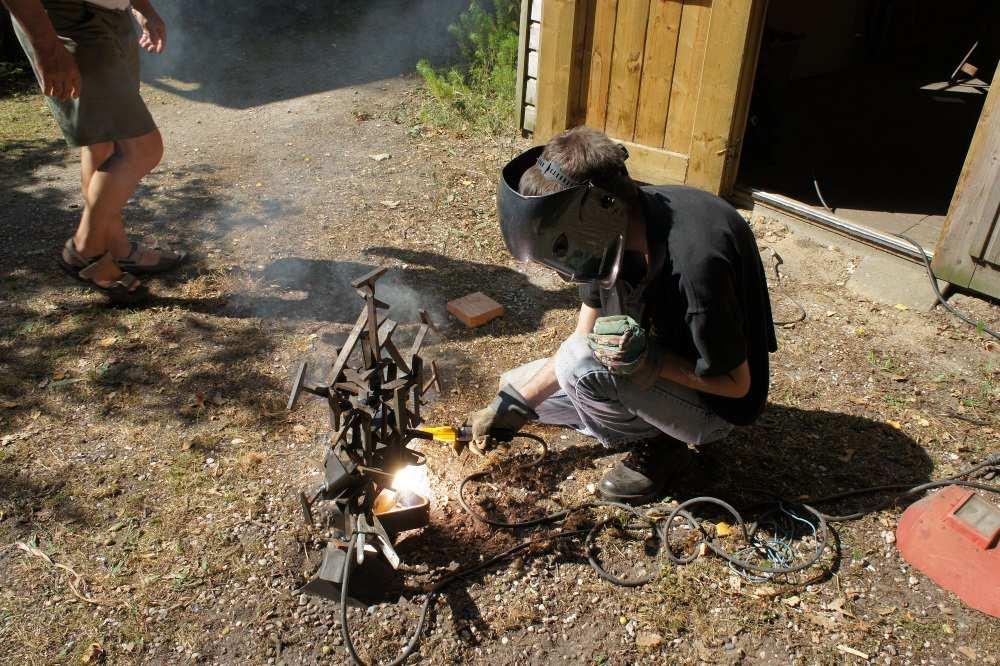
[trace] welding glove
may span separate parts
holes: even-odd
[[[588,335],[588,343],[595,358],[613,374],[628,377],[630,381],[642,388],[650,388],[659,378],[663,360],[663,356],[658,347],[650,343],[644,330],[635,320],[625,314],[597,318],[592,333]]]
[[[538,415],[526,402],[522,395],[509,384],[505,384],[500,390],[494,399],[488,406],[469,415],[466,420],[466,425],[472,427],[472,438],[470,448],[482,455],[499,439],[512,437],[530,420],[538,419]]]

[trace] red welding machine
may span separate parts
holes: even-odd
[[[897,545],[904,558],[942,587],[953,592],[970,606],[995,617],[1000,617],[1000,517],[1000,508],[969,489],[958,486],[947,487],[911,505],[902,515],[897,530]]]

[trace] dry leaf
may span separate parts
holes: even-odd
[[[18,407],[20,405],[16,401],[4,400],[0,400],[0,407],[7,409],[13,409]]]
[[[109,336],[101,339],[96,342],[97,346],[104,348],[108,348],[114,346],[118,341],[117,337],[113,336]]]
[[[399,205],[400,201],[396,200],[397,201],[391,200],[383,200],[379,202],[384,206],[390,209],[396,209]]]
[[[882,616],[887,616],[893,614],[897,610],[897,606],[889,606],[887,607],[880,607],[875,609],[876,613]]]
[[[818,626],[831,630],[835,630],[839,628],[839,621],[838,617],[824,615],[817,613],[805,613],[806,620],[807,619]]]
[[[240,461],[242,466],[246,468],[249,468],[257,466],[265,460],[265,454],[258,452],[249,452],[241,457]]]
[[[725,522],[720,522],[716,524],[716,532],[717,536],[722,537],[731,536],[733,533],[733,529],[731,525]]]
[[[974,649],[964,646],[960,646],[956,649],[969,659],[973,661],[977,659],[977,653]]]
[[[844,653],[851,654],[860,658],[867,660],[870,658],[868,654],[865,653],[845,645],[841,644],[837,646],[837,649]]]
[[[905,311],[909,310],[909,308],[906,304],[898,303],[894,306],[897,310],[901,311]]]
[[[785,604],[791,607],[796,607],[800,604],[801,600],[799,596],[795,595],[794,596],[788,597],[782,600]]]
[[[902,430],[902,424],[897,421],[893,420],[887,420],[885,423],[893,428],[898,430]]]
[[[642,632],[637,634],[635,642],[636,642],[637,647],[644,648],[654,648],[660,646],[663,642],[663,638],[659,633]]]
[[[387,153],[381,153],[379,154],[375,154],[369,155],[370,159],[371,159],[377,162],[381,162],[387,160],[391,158],[391,154]]]
[[[103,662],[107,654],[100,644],[96,643],[91,643],[86,650],[81,658],[81,663],[86,664],[94,664]]]

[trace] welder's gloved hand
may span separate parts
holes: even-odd
[[[626,376],[634,383],[643,388],[650,388],[659,377],[662,364],[662,355],[657,347],[649,342],[643,328],[633,319],[625,314],[597,318],[592,333],[588,335],[588,343],[595,358],[611,372],[617,375]]]
[[[508,384],[503,386],[494,399],[488,406],[469,415],[465,423],[472,428],[472,439],[470,446],[476,453],[483,454],[495,445],[497,440],[508,439],[518,432],[529,420],[537,419],[538,415],[526,402],[519,392]]]

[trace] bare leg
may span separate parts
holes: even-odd
[[[81,183],[83,190],[85,206],[81,221],[74,239],[77,251],[85,257],[97,257],[109,251],[118,259],[129,255],[130,247],[122,223],[122,209],[141,179],[159,163],[163,149],[161,135],[155,130],[147,134],[136,138],[117,141],[112,144],[100,144],[86,148],[81,155]],[[108,281],[114,280],[118,275],[108,275]],[[109,154],[108,145],[114,146]]]

